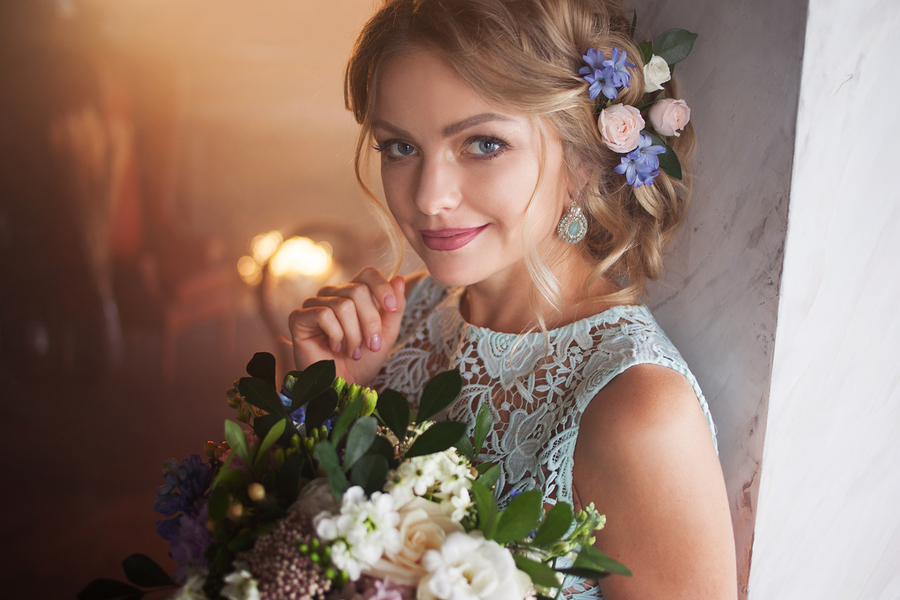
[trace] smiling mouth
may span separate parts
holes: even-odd
[[[470,228],[451,228],[439,230],[419,230],[423,243],[428,249],[438,251],[452,251],[463,247],[477,237],[488,225]]]

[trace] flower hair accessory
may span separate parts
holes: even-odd
[[[663,85],[671,79],[672,67],[689,55],[697,35],[682,29],[670,29],[653,42],[645,41],[638,45],[644,67],[644,94],[660,91],[653,99],[639,106],[615,102],[621,89],[630,86],[631,75],[625,67],[637,68],[628,61],[626,51],[612,47],[610,59],[591,46],[583,57],[585,64],[578,72],[589,85],[589,95],[592,101],[602,96],[595,105],[598,118],[598,128],[604,144],[616,153],[624,154],[614,172],[626,175],[626,182],[635,188],[652,184],[661,171],[676,179],[681,179],[682,171],[677,157],[664,138],[673,136],[677,137],[690,120],[690,107],[682,100],[665,97]],[[647,128],[648,121],[653,130]]]

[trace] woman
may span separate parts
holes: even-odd
[[[653,102],[658,92],[646,95],[642,61],[619,3],[605,0],[389,0],[363,29],[346,71],[346,101],[361,126],[356,173],[369,142],[379,154],[386,208],[429,272],[406,279],[366,268],[347,284],[324,288],[290,316],[297,368],[334,358],[339,375],[352,381],[396,389],[415,399],[429,377],[446,368],[459,368],[465,381],[462,396],[450,410],[450,417],[472,423],[480,405],[489,404],[496,423],[481,457],[503,465],[498,487],[501,501],[517,490],[542,488],[547,504],[567,500],[578,508],[592,502],[608,519],[596,546],[633,570],[633,578],[611,576],[600,585],[606,600],[641,598],[732,598],[736,597],[734,545],[725,491],[706,403],[689,369],[640,302],[645,280],[659,275],[662,253],[682,221],[689,191],[687,184],[653,168],[655,153],[665,150],[639,134],[643,123],[635,107]],[[682,120],[666,141],[685,163],[690,152],[693,130]],[[590,582],[569,580],[566,597],[599,597],[600,591]],[[673,98],[676,88],[669,82],[664,93]]]

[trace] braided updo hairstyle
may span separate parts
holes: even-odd
[[[386,214],[386,209],[363,182],[361,162],[371,131],[371,115],[379,67],[394,54],[424,49],[435,52],[456,69],[464,80],[488,101],[537,117],[552,129],[563,143],[565,161],[572,181],[583,183],[576,196],[588,220],[588,234],[581,243],[596,263],[584,287],[588,289],[604,275],[619,279],[625,289],[605,299],[616,302],[637,302],[646,294],[645,280],[658,278],[662,269],[663,255],[684,219],[690,192],[689,160],[694,144],[694,130],[689,123],[679,137],[667,138],[682,163],[683,180],[674,179],[662,171],[652,184],[636,188],[626,184],[625,177],[613,171],[623,156],[607,148],[600,137],[594,100],[589,99],[587,82],[577,73],[590,46],[610,57],[613,46],[625,51],[634,68],[630,68],[631,86],[620,90],[616,102],[636,106],[651,102],[659,92],[644,95],[643,61],[630,32],[631,24],[618,0],[386,0],[382,8],[365,25],[356,43],[345,75],[345,103],[361,126],[356,155],[356,173],[361,185]],[[558,290],[553,289],[554,278],[535,251],[527,255],[530,274],[545,297],[558,298]],[[678,98],[674,80],[663,85],[666,97]],[[394,248],[401,247],[395,236]]]

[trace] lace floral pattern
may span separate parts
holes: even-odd
[[[374,385],[375,389],[392,388],[404,394],[416,405],[418,392],[437,372],[458,367],[463,377],[463,392],[448,412],[448,418],[468,423],[471,433],[479,407],[488,404],[495,423],[484,444],[480,459],[503,465],[497,487],[500,505],[507,503],[513,490],[543,489],[545,503],[573,502],[573,457],[580,419],[589,402],[611,379],[631,366],[648,363],[669,367],[684,375],[693,386],[715,440],[715,431],[706,402],[697,383],[680,354],[658,326],[646,306],[619,306],[548,332],[547,338],[540,332],[518,335],[497,332],[467,324],[458,311],[463,288],[447,288],[427,276],[410,294],[399,337]],[[599,590],[587,581],[570,579],[565,597],[575,599],[600,598]]]

